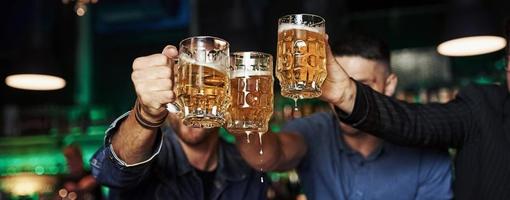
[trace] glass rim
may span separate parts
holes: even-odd
[[[272,58],[273,56],[271,54],[257,51],[235,51],[237,52],[233,52],[232,51],[231,56],[240,56],[238,57],[244,56],[245,53],[249,53],[251,55],[249,56],[254,55],[263,57],[267,57]]]
[[[271,54],[262,52],[254,51],[239,51],[231,53],[230,58],[231,59],[230,63],[231,67],[229,71],[230,71],[232,77],[232,74],[236,74],[240,71],[265,72],[269,72],[272,76],[274,67],[273,64],[273,57]],[[238,63],[243,63],[245,64],[246,59],[250,60],[246,62],[255,62],[256,59],[257,61],[267,63],[266,68],[267,69],[253,69],[249,67],[242,67],[242,69],[235,68],[234,66],[237,66]],[[244,55],[245,54],[249,54],[249,57]],[[243,60],[239,62],[235,62],[239,60]],[[239,78],[239,75],[234,76]],[[267,74],[263,73],[265,74],[263,75],[269,75]]]
[[[219,40],[225,42],[225,46],[229,48],[230,46],[229,42],[224,39],[214,36],[205,35],[203,36],[191,36],[184,39],[179,42],[179,47],[181,47],[182,46],[184,42],[191,40],[195,38],[200,39],[212,39]]]
[[[285,18],[288,18],[292,16],[299,16],[297,15],[309,16],[314,17],[320,19],[319,22],[315,23],[316,24],[325,24],[325,20],[324,18],[320,16],[315,14],[303,13],[296,13],[292,14],[289,14],[282,16],[278,18],[278,22],[281,23],[281,20]]]

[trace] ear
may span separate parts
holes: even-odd
[[[384,94],[387,96],[393,96],[393,95],[395,92],[398,81],[398,77],[394,74],[392,73],[386,78]]]

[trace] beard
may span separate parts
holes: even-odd
[[[207,142],[218,137],[219,128],[195,128],[189,127],[183,124],[180,118],[170,113],[170,125],[173,130],[178,137],[186,144],[190,146],[197,146]]]
[[[209,129],[201,128],[193,128],[182,125],[179,130],[176,131],[177,136],[186,144],[192,146],[197,146],[207,142],[214,138],[218,137],[218,129],[220,128],[207,128]]]

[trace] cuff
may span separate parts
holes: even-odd
[[[355,102],[353,110],[351,114],[348,114],[337,107],[335,107],[335,111],[340,120],[345,123],[349,124],[355,127],[363,123],[366,119],[368,115],[370,109],[367,96],[366,97],[367,90],[370,90],[370,88],[352,79],[355,82],[356,86],[356,93]]]
[[[111,138],[118,128],[123,120],[125,120],[130,113],[130,110],[115,120],[106,131],[106,135],[104,140],[105,142],[104,146],[107,148],[107,152],[108,156],[113,162],[122,167],[132,167],[141,165],[149,162],[155,158],[160,152],[163,144],[163,139],[162,135],[161,130],[162,129],[158,128],[158,135],[156,140],[156,144],[159,139],[159,144],[157,148],[153,151],[152,155],[147,159],[138,163],[128,164],[117,156],[115,152],[111,143]]]

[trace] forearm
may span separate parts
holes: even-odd
[[[261,169],[265,171],[280,170],[287,170],[296,167],[306,151],[306,144],[304,144],[303,140],[299,135],[295,134],[283,133],[277,134],[269,132],[262,135],[262,139],[260,140],[258,134],[252,134],[248,143],[247,134],[235,134],[236,140],[236,144],[244,160],[253,168],[259,170]],[[260,142],[262,140],[262,146]]]
[[[378,93],[370,88],[359,83],[356,83],[357,89],[354,106],[351,113],[343,112],[341,108],[336,110],[341,120],[359,129],[395,143],[406,145],[435,146],[439,146],[444,147],[451,146],[455,147],[461,145],[469,131],[474,123],[471,123],[471,111],[464,100],[457,99],[447,104],[430,104],[424,105],[402,102],[390,97]]]
[[[116,155],[127,164],[131,164],[141,162],[149,158],[153,152],[157,135],[157,128],[153,128],[151,129],[143,127],[136,121],[134,112],[131,112],[128,117],[124,120],[119,128],[112,138],[111,143]]]

